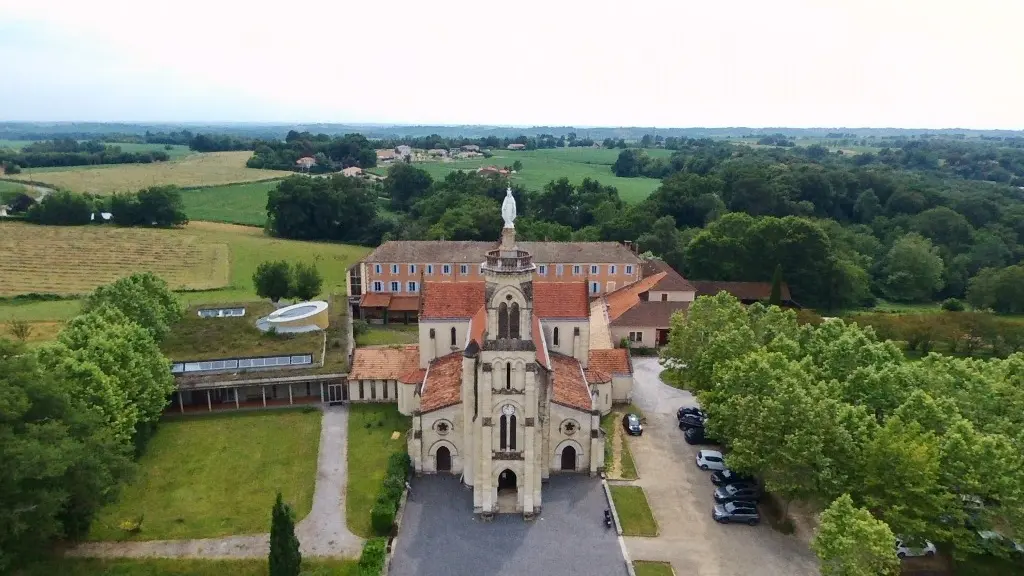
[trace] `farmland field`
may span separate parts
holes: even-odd
[[[127,164],[69,168],[57,170],[41,169],[26,169],[19,175],[20,179],[33,180],[74,191],[101,194],[132,191],[152,186],[173,184],[184,187],[213,186],[270,179],[290,175],[290,172],[246,168],[245,164],[252,153],[247,151],[234,152],[218,152],[188,155],[177,160],[148,164]]]
[[[19,149],[35,141],[27,140],[12,140],[0,139],[0,148],[8,148]]]
[[[23,266],[21,257],[0,258],[0,296],[31,292],[24,286],[45,284],[58,273],[62,279],[60,293],[71,293],[97,285],[95,261],[113,262],[122,275],[137,271],[167,269],[168,279],[191,277],[191,282],[217,284],[220,288],[197,292],[183,292],[179,296],[184,305],[225,302],[243,302],[257,299],[252,284],[252,274],[262,261],[284,259],[289,261],[314,263],[324,278],[323,294],[345,294],[347,267],[370,250],[352,245],[286,240],[268,237],[258,228],[208,222],[194,222],[181,229],[123,229],[99,226],[71,227],[42,227],[16,222],[0,223],[0,249],[9,244],[22,251],[21,243],[36,244],[37,251],[46,247],[44,256],[51,264],[50,269],[36,268],[29,273],[16,273],[15,267]],[[127,238],[138,244],[157,246],[217,246],[216,251],[223,251],[228,262],[220,279],[196,275],[190,262],[184,260],[123,263],[122,247],[118,243]],[[35,322],[67,319],[78,313],[81,304],[76,300],[40,301],[8,301],[0,301],[0,323],[21,319]],[[46,234],[68,234],[77,251],[62,254],[50,244],[35,239]],[[90,243],[103,249],[90,249]],[[70,290],[65,284],[79,287]],[[5,288],[12,283],[18,288]],[[37,288],[37,292],[51,292]]]
[[[198,220],[239,224],[262,227],[266,221],[267,193],[278,185],[280,181],[268,181],[183,190],[182,195],[186,213],[190,220]]]
[[[443,179],[445,175],[455,170],[475,170],[482,166],[495,165],[500,167],[510,165],[518,159],[524,167],[521,172],[512,176],[513,181],[531,190],[541,190],[549,181],[564,177],[577,184],[587,177],[617,188],[622,199],[627,202],[638,202],[644,199],[660,185],[660,180],[651,178],[624,178],[615,176],[611,171],[611,167],[620,153],[619,149],[571,148],[520,151],[496,150],[491,158],[479,158],[446,162],[423,162],[414,164],[432,175],[433,179]],[[654,149],[645,151],[652,157],[669,157],[673,151]],[[385,175],[387,167],[379,167],[371,171]]]
[[[7,195],[15,195],[18,193],[30,193],[29,187],[23,184],[9,181],[0,180],[0,203],[2,203]]]

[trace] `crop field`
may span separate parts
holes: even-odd
[[[510,166],[518,159],[523,165],[521,172],[512,176],[513,181],[531,190],[540,190],[549,182],[565,176],[576,185],[587,177],[617,188],[622,199],[627,202],[638,202],[643,200],[660,185],[660,180],[651,178],[624,178],[615,176],[610,169],[621,150],[585,148],[556,148],[552,149],[521,151],[496,150],[491,158],[479,158],[446,162],[423,162],[414,164],[432,175],[433,179],[443,179],[445,175],[455,170],[474,170],[487,165]],[[670,157],[673,151],[653,149],[646,152],[653,157]],[[380,167],[372,171],[384,175],[388,167]]]
[[[31,189],[27,186],[20,183],[0,180],[0,203],[3,203],[4,200],[8,195],[12,196],[21,193],[30,193]]]
[[[84,293],[138,270],[148,270],[160,275],[175,289],[206,290],[223,287],[228,284],[228,249],[226,244],[206,242],[191,234],[175,234],[171,231],[92,226],[70,227],[44,227],[18,222],[0,223],[0,252],[6,256],[0,264],[0,298],[29,293],[71,295]]]
[[[33,142],[34,141],[28,140],[12,140],[0,139],[0,148],[8,148],[19,149]]]
[[[252,153],[247,151],[192,154],[173,161],[148,164],[127,164],[69,168],[57,170],[38,169],[34,170],[26,169],[18,176],[22,179],[32,180],[78,192],[86,192],[98,194],[133,191],[152,186],[165,185],[176,185],[184,187],[213,186],[278,178],[290,175],[290,172],[246,168],[245,164]]]
[[[280,181],[258,182],[183,190],[182,195],[186,213],[190,220],[197,220],[239,224],[262,227],[267,219],[267,193],[278,185]]]
[[[24,223],[0,222],[0,249],[8,256],[0,260],[0,297],[33,292],[81,293],[111,279],[97,279],[97,261],[110,262],[118,267],[119,275],[152,269],[174,285],[184,280],[210,288],[196,292],[183,292],[178,296],[184,305],[230,302],[244,302],[258,299],[254,292],[252,276],[259,263],[268,260],[315,263],[323,278],[323,294],[345,294],[347,267],[369,252],[368,248],[342,244],[285,240],[265,236],[260,228],[208,222],[193,222],[180,229],[163,229],[119,228],[104,226],[67,227],[40,227]],[[0,324],[19,319],[35,322],[62,320],[74,316],[80,309],[79,300],[36,301],[5,298],[0,301]],[[168,260],[164,255],[155,262],[139,260],[125,261],[124,243],[136,254],[135,246],[151,250],[155,245],[213,251],[226,262],[214,272],[208,264],[205,272],[198,272],[194,264],[185,260]],[[49,262],[49,269],[38,265],[30,271],[15,273],[25,259],[16,252],[29,249],[21,244],[31,244],[37,256]],[[74,252],[60,253],[60,234],[68,235],[67,244],[74,246]]]

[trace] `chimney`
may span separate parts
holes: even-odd
[[[581,346],[581,340],[580,329],[578,326],[573,329],[573,340],[572,355],[586,368],[587,359]]]

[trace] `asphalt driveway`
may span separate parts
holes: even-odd
[[[491,522],[479,520],[472,512],[472,490],[460,484],[458,477],[437,475],[417,478],[412,481],[412,495],[408,500],[389,576],[520,576],[526,574],[547,574],[563,576],[625,576],[626,570],[615,532],[603,525],[603,511],[608,506],[599,479],[582,476],[555,476],[543,488],[543,507],[541,516],[527,523],[521,515],[497,515]]]
[[[742,525],[718,525],[711,517],[713,487],[708,473],[698,469],[694,461],[698,448],[685,442],[675,420],[675,412],[679,407],[697,405],[692,395],[664,384],[658,376],[661,370],[656,358],[637,358],[633,360],[635,384],[632,401],[646,413],[647,421],[643,436],[628,438],[641,479],[632,483],[644,487],[661,532],[657,538],[625,537],[628,552],[633,560],[655,560],[671,562],[676,573],[697,576],[815,576],[819,574],[815,555],[797,538],[779,533],[766,524],[753,527]]]

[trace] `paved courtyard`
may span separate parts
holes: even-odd
[[[539,518],[526,523],[520,515],[499,515],[489,522],[479,520],[472,512],[472,491],[460,484],[457,476],[424,476],[413,480],[411,497],[408,502],[389,576],[519,576],[525,574],[549,574],[561,576],[625,576],[626,570],[615,531],[603,525],[603,510],[608,506],[599,479],[582,476],[554,477],[543,488],[543,511]]]

